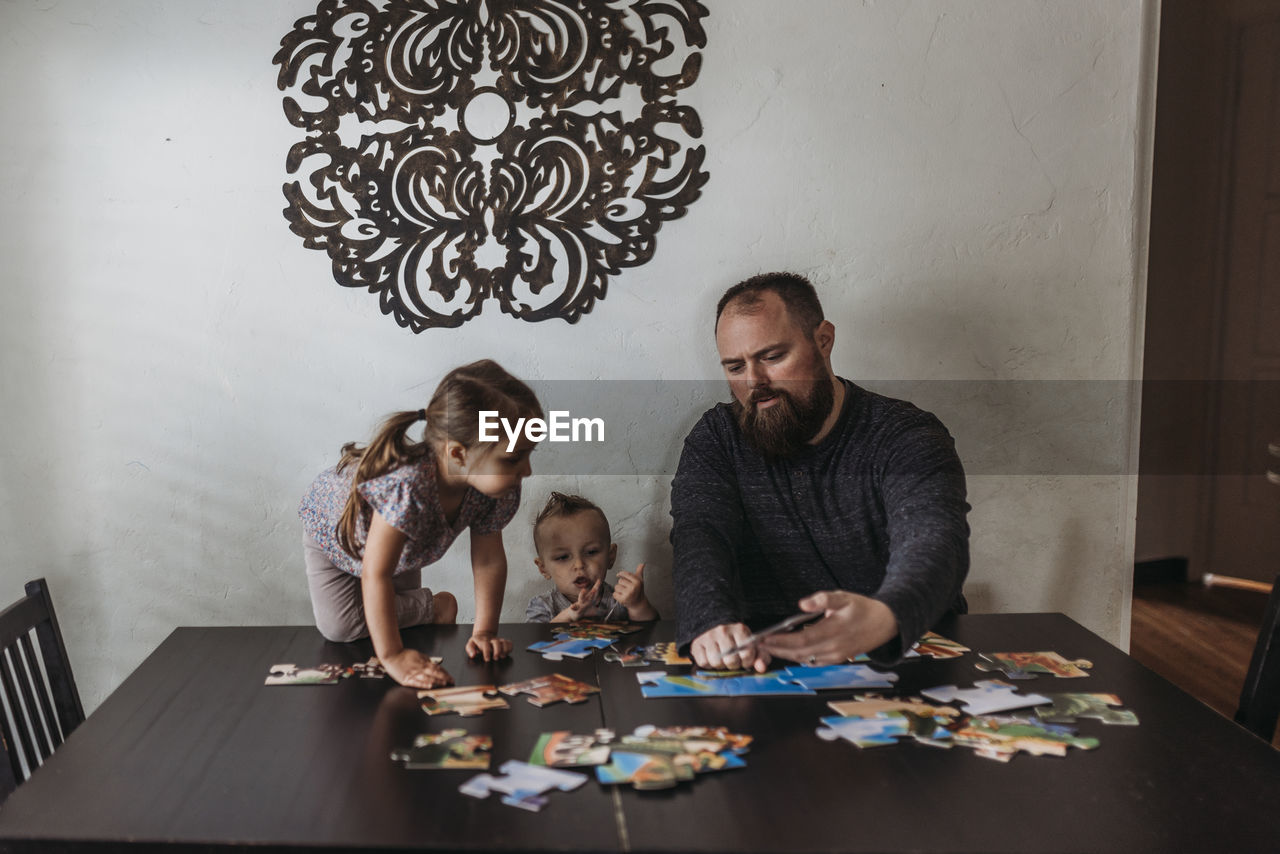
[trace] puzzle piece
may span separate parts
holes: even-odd
[[[596,638],[603,638],[616,639],[623,635],[630,634],[641,630],[641,626],[629,623],[607,623],[595,621],[574,621],[564,625],[562,633],[570,637],[579,639]]]
[[[569,704],[585,702],[591,694],[599,693],[600,688],[581,682],[559,674],[550,674],[498,687],[501,693],[511,696],[522,693],[529,694],[529,703],[539,707],[562,701]]]
[[[1038,694],[1019,694],[1014,686],[998,680],[987,680],[974,683],[973,688],[961,689],[954,685],[938,686],[920,692],[924,697],[941,702],[962,702],[966,704],[965,712],[971,715],[984,715],[1014,709],[1050,703],[1049,698]]]
[[[494,685],[475,685],[425,690],[417,692],[419,699],[423,700],[422,709],[428,715],[455,713],[461,716],[477,716],[490,709],[504,709],[509,708],[508,702],[498,696]]]
[[[1087,750],[1097,748],[1099,739],[1078,737],[1071,728],[1038,723],[1024,718],[1010,717],[976,716],[966,720],[954,732],[955,744],[973,747],[979,756],[1007,763],[1017,752],[1026,752],[1035,755],[1065,756],[1069,746]]]
[[[816,730],[817,735],[828,742],[843,738],[861,748],[865,748],[892,745],[897,743],[897,738],[908,735],[908,721],[902,716],[879,715],[874,717],[864,718],[823,717],[819,720],[824,726]]]
[[[975,663],[976,668],[985,672],[1003,672],[1008,679],[1033,679],[1038,675],[1047,673],[1062,678],[1078,678],[1088,676],[1084,669],[1092,668],[1092,663],[1084,658],[1073,661],[1064,658],[1056,652],[1047,651],[1043,652],[1019,652],[985,653],[980,654],[981,661]]]
[[[651,644],[633,646],[620,653],[604,653],[605,660],[622,664],[626,666],[638,666],[645,662],[670,666],[690,666],[694,663],[689,658],[679,655],[677,643],[672,642],[656,642]]]
[[[272,665],[264,685],[329,685],[336,684],[348,675],[349,671],[345,666],[336,664],[322,664],[309,668],[298,668],[294,663]]]
[[[648,671],[636,673],[644,698],[728,696],[781,695],[788,694],[813,695],[814,691],[794,683],[783,681],[774,673],[729,676],[714,678],[700,674],[690,675],[674,675],[661,671]]]
[[[411,748],[398,748],[391,753],[391,760],[403,763],[406,769],[485,769],[489,768],[492,739],[490,735],[470,735],[463,729],[447,729],[438,734],[425,734],[417,736]]]
[[[553,789],[572,791],[587,781],[587,776],[581,773],[533,765],[515,760],[509,760],[498,769],[503,776],[480,774],[463,783],[459,788],[460,793],[483,800],[493,791],[503,793],[502,803],[530,811],[540,811],[549,801],[543,794]]]
[[[1132,710],[1111,707],[1123,705],[1118,695],[1101,693],[1058,693],[1045,695],[1052,701],[1052,706],[1035,708],[1036,715],[1043,721],[1062,723],[1070,723],[1080,718],[1094,718],[1105,724],[1134,726],[1139,724],[1138,716]]]
[[[933,632],[926,632],[912,648],[917,655],[930,657],[939,660],[952,659],[971,651],[968,647]]]
[[[890,672],[881,672],[861,663],[840,665],[812,666],[796,666],[788,667],[780,671],[780,678],[814,690],[845,689],[891,688],[898,679],[898,674]]]
[[[649,664],[648,659],[641,655],[634,652],[632,648],[625,652],[611,651],[603,654],[603,659],[608,662],[620,664],[624,667],[630,667],[645,666]]]
[[[950,717],[917,714],[913,712],[899,710],[883,712],[863,717],[824,717],[819,720],[825,726],[817,730],[818,736],[828,741],[843,738],[862,748],[887,745],[895,742],[897,738],[909,736],[919,742],[930,746],[947,748],[951,746],[951,727],[954,721]]]
[[[644,725],[634,729],[633,736],[648,739],[682,739],[692,749],[721,751],[726,749],[738,754],[745,753],[753,740],[753,736],[729,732],[726,727],[692,726],[677,726],[659,727],[652,725]]]
[[[347,670],[347,675],[356,675],[362,678],[385,678],[386,674],[385,669],[377,657],[370,657],[366,662],[353,664]],[[432,663],[439,664],[443,662],[443,657],[437,656],[428,657]]]
[[[531,753],[529,764],[552,767],[568,767],[601,765],[609,761],[610,746],[616,739],[616,734],[610,729],[598,729],[592,734],[576,734],[566,731],[560,731],[541,734]]]
[[[668,756],[616,749],[611,754],[609,763],[596,767],[596,777],[601,784],[612,785],[631,783],[637,790],[656,790],[675,786],[678,780],[692,780],[695,772],[687,766],[678,767]]]
[[[885,698],[875,695],[865,695],[850,701],[833,701],[828,703],[829,707],[839,715],[849,717],[873,717],[881,713],[898,712],[911,712],[918,715],[933,717],[955,717],[959,715],[959,710],[951,706],[937,706],[926,703],[916,698]]]
[[[624,736],[612,748],[609,764],[596,767],[597,780],[605,784],[631,783],[637,789],[659,789],[673,786],[679,781],[692,779],[696,774],[745,767],[746,763],[739,754],[746,751],[753,737],[729,732],[725,727],[688,726],[660,727],[647,725],[636,728],[632,735]]]
[[[561,660],[566,656],[580,659],[589,657],[595,650],[611,646],[613,642],[610,638],[574,638],[566,634],[557,634],[555,640],[538,642],[528,646],[527,651],[540,653],[546,660],[557,661]]]

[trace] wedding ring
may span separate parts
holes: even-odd
[[[816,665],[817,661],[817,657],[815,655],[811,655],[808,659],[808,664],[812,666],[812,665]]]

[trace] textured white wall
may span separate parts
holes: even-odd
[[[683,98],[702,114],[711,180],[687,217],[664,225],[654,261],[613,279],[608,298],[578,325],[516,323],[492,307],[464,328],[411,335],[378,312],[375,298],[334,285],[324,253],[304,249],[282,219],[285,152],[297,135],[283,118],[271,56],[310,2],[0,2],[2,285],[0,289],[0,539],[5,545],[0,599],[16,598],[27,578],[50,577],[85,703],[94,707],[177,624],[298,623],[310,620],[295,510],[301,491],[346,440],[365,437],[383,412],[423,405],[442,372],[463,361],[492,356],[521,376],[543,380],[716,378],[710,314],[723,287],[760,270],[795,268],[812,276],[838,329],[835,365],[853,380],[923,381],[916,396],[952,425],[971,473],[973,564],[969,593],[975,610],[1063,610],[1117,643],[1126,643],[1134,503],[1128,456],[1137,416],[1132,394],[1142,286],[1153,0],[902,2],[711,0],[702,79]],[[614,520],[624,566],[648,558],[656,602],[671,615],[666,475],[536,475],[506,539],[512,572],[503,616],[515,621],[541,584],[531,564],[530,520],[549,488],[578,490],[599,500]],[[431,586],[459,591],[464,621],[473,613],[466,549],[460,545],[427,574]],[[627,428],[670,432],[674,448],[697,411]],[[1090,399],[1085,417],[1068,401],[1078,393]],[[1084,436],[1084,460],[1062,449]]]

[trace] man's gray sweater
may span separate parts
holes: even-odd
[[[767,460],[744,440],[728,403],[707,411],[686,439],[671,494],[673,569],[680,646],[715,626],[742,621],[755,629],[796,612],[798,599],[821,590],[843,589],[884,601],[898,620],[899,637],[872,653],[873,659],[891,664],[945,613],[967,610],[961,591],[969,566],[966,479],[951,436],[936,417],[906,402],[883,397],[843,380],[846,392],[840,416],[824,440],[785,460]]]

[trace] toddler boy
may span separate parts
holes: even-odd
[[[610,528],[603,511],[595,504],[580,496],[552,492],[546,504],[537,516],[534,527],[535,563],[543,577],[554,583],[550,592],[533,597],[527,607],[526,620],[530,622],[568,622],[576,620],[641,621],[657,620],[660,616],[645,596],[643,581],[643,562],[632,572],[618,571],[616,590],[603,579],[616,560],[617,545],[612,542]]]

